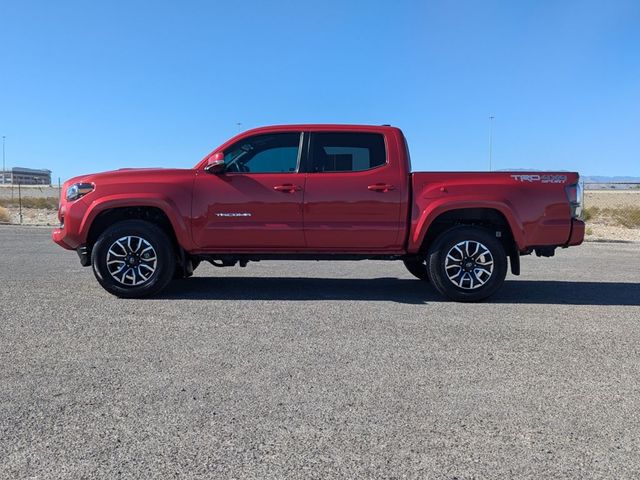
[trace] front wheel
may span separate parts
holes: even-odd
[[[501,242],[493,236],[489,230],[481,227],[462,226],[452,228],[439,236],[429,250],[428,258],[429,275],[436,290],[443,295],[455,301],[468,302],[475,302],[485,299],[497,291],[503,283],[506,275],[507,267],[507,262],[505,250]]]
[[[92,262],[94,274],[101,286],[110,293],[121,298],[140,298],[156,294],[164,288],[172,278],[175,268],[176,259],[171,242],[163,230],[151,223],[140,220],[126,220],[113,225],[101,234],[92,249]]]

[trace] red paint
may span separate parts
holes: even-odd
[[[302,208],[304,177],[296,173],[266,174],[231,173],[220,175],[198,173],[195,177],[192,205],[192,234],[194,243],[199,250],[236,251],[234,250],[305,248]],[[232,217],[219,215],[251,214],[250,217]],[[289,189],[279,190],[273,187],[279,187],[290,184]],[[297,191],[293,185],[301,187]]]
[[[577,245],[583,241],[584,223],[572,218],[565,187],[578,181],[577,173],[555,172],[455,172],[411,173],[403,134],[399,129],[386,126],[292,125],[259,128],[238,135],[210,153],[192,169],[129,169],[77,177],[66,182],[62,191],[75,182],[93,183],[96,190],[71,203],[62,198],[59,216],[64,218],[64,228],[56,229],[52,235],[55,242],[67,249],[74,249],[86,243],[90,226],[98,214],[113,208],[135,206],[152,206],[160,209],[167,215],[180,246],[189,253],[223,252],[228,253],[256,252],[263,253],[351,253],[364,255],[417,253],[437,216],[452,210],[475,208],[489,208],[500,212],[507,222],[519,251],[525,251],[532,247]],[[225,149],[237,141],[257,134],[291,132],[353,132],[384,134],[388,163],[379,167],[360,172],[254,174],[248,173],[210,174],[204,170],[210,158],[220,159]]]

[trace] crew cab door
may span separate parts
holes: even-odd
[[[286,132],[257,135],[242,139],[224,150],[225,167],[221,173],[213,174],[199,172],[195,181],[193,196],[193,225],[192,230],[195,244],[204,249],[233,251],[263,251],[283,249],[302,249],[305,245],[302,217],[302,204],[305,176],[298,172],[301,156],[302,132]]]
[[[407,182],[401,177],[405,172],[396,164],[391,163],[382,133],[336,132],[311,133],[304,202],[305,235],[307,246],[310,250],[355,251],[383,251],[400,249],[403,237],[400,233],[405,229],[405,219],[401,217],[401,204],[403,197],[403,186]]]

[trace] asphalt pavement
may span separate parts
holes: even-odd
[[[81,267],[74,252],[64,251],[51,242],[48,229],[0,226],[0,478],[76,479],[83,478],[305,478],[640,478],[640,244],[594,243],[559,251],[554,258],[523,257],[521,277],[508,276],[502,291],[483,304],[462,304],[445,301],[427,284],[413,278],[399,262],[263,262],[223,269],[203,264],[193,278],[174,282],[158,299],[120,300],[100,289],[90,269]]]

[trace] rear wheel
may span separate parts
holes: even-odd
[[[417,278],[424,281],[429,281],[428,265],[426,259],[412,259],[410,260],[404,260],[403,262],[408,271]]]
[[[174,274],[176,259],[171,242],[163,230],[151,223],[140,220],[126,220],[115,224],[101,234],[92,249],[92,262],[94,274],[101,286],[111,294],[124,298],[138,298],[156,294],[168,284]]]
[[[430,277],[434,286],[439,293],[456,301],[469,302],[481,301],[496,292],[503,283],[506,275],[507,265],[506,253],[501,242],[493,236],[489,230],[481,227],[462,226],[452,228],[439,236],[431,247],[427,258]]]

